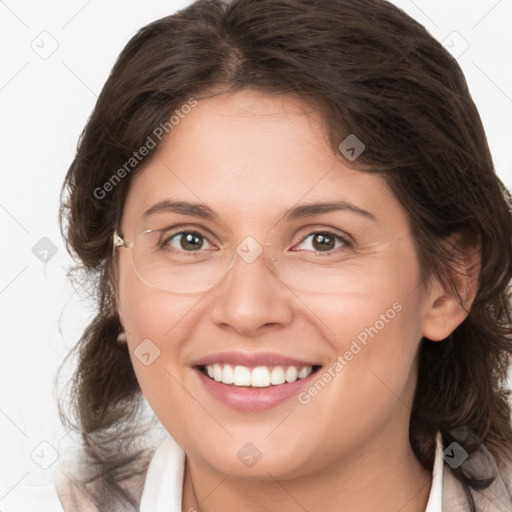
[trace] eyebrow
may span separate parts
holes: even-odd
[[[373,214],[346,201],[328,202],[301,205],[286,211],[282,219],[288,222],[326,213],[337,211],[349,211],[363,216],[375,221],[376,219]],[[150,207],[143,215],[144,219],[157,214],[170,212],[197,217],[212,221],[220,222],[220,219],[216,213],[207,206],[202,204],[183,201],[179,201],[163,200]]]

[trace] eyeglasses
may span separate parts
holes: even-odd
[[[209,236],[196,229],[183,230],[163,229],[148,229],[138,233],[132,242],[125,241],[115,230],[113,237],[114,248],[123,248],[131,250],[133,270],[143,282],[152,287],[173,293],[194,293],[205,292],[219,284],[234,267],[237,261],[242,265],[255,265],[264,258],[267,268],[292,289],[309,293],[338,294],[353,276],[353,268],[351,264],[355,258],[372,255],[384,250],[391,243],[405,237],[408,233],[399,237],[363,248],[354,248],[352,243],[337,233],[326,230],[317,230],[302,238],[301,245],[311,238],[316,248],[312,250],[282,250],[274,243],[266,243],[262,245],[252,236],[247,237],[235,247],[219,247],[208,240]],[[207,244],[212,248],[201,248]]]

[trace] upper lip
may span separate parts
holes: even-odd
[[[192,366],[203,366],[215,364],[227,364],[244,366],[248,367],[267,366],[294,366],[298,367],[311,366],[320,366],[318,362],[307,361],[271,352],[259,352],[249,353],[233,351],[225,351],[212,354],[203,357],[195,361]]]

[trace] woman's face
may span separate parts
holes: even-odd
[[[415,359],[427,302],[406,212],[380,176],[349,169],[329,148],[325,134],[315,112],[289,96],[268,96],[250,90],[203,99],[176,124],[154,160],[132,180],[119,232],[130,242],[140,231],[179,225],[172,233],[193,232],[166,239],[169,260],[191,257],[185,253],[200,250],[202,260],[191,265],[208,265],[225,250],[238,250],[233,268],[219,276],[219,282],[208,291],[180,293],[158,289],[141,280],[132,265],[132,249],[119,248],[119,311],[136,375],[146,399],[162,424],[195,462],[213,470],[240,476],[289,478],[315,472],[366,454],[372,462],[389,456],[396,439],[407,440],[410,411],[416,380]],[[146,210],[163,201],[199,204],[210,209],[215,218],[165,208],[144,217]],[[191,268],[162,267],[161,260],[147,271],[170,272],[182,285]],[[341,209],[297,209],[308,204],[343,202]],[[215,376],[229,382],[233,372],[236,383],[217,382]],[[282,255],[277,264],[270,258]]]

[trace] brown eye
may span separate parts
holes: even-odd
[[[202,246],[206,243],[204,242],[209,243],[205,237],[199,233],[195,232],[181,232],[170,235],[162,242],[162,247],[180,250],[188,252],[201,250],[206,248]]]
[[[337,249],[350,246],[349,242],[339,235],[328,231],[318,231],[310,234],[303,238],[299,246],[299,250],[308,250],[320,253],[325,253]]]

